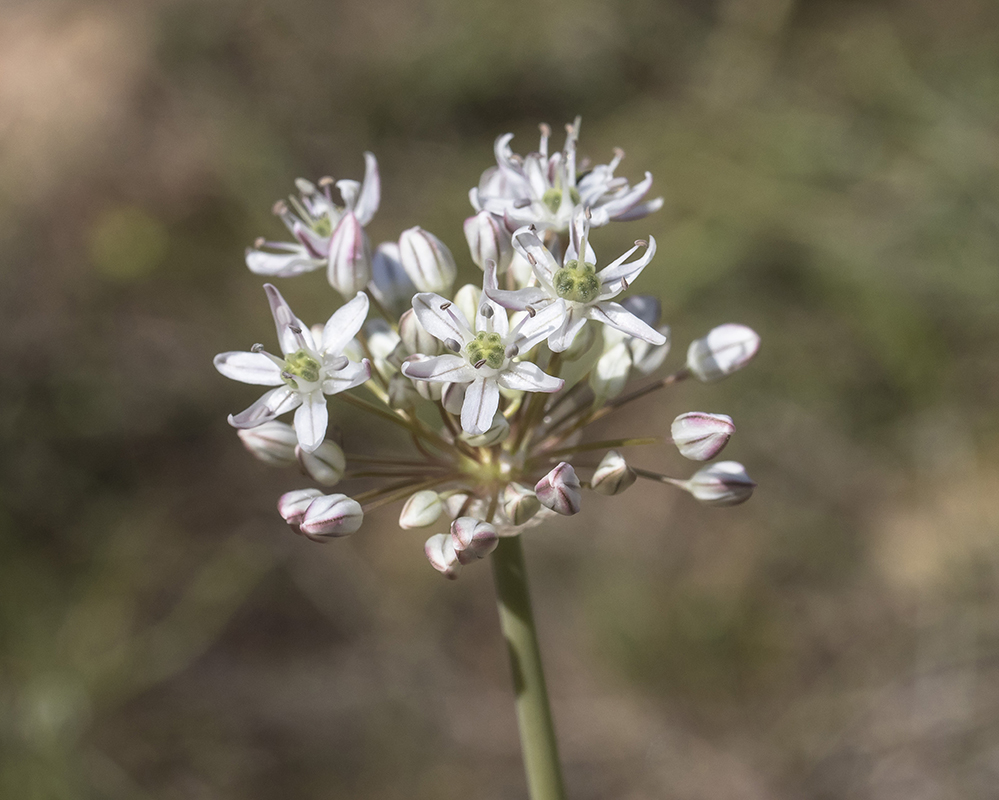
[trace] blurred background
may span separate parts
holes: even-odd
[[[581,153],[603,163],[616,145],[628,152],[619,172],[634,180],[650,169],[667,204],[655,217],[598,230],[595,250],[612,258],[636,237],[655,235],[660,251],[637,290],[661,295],[679,366],[689,342],[723,321],[752,325],[765,343],[752,367],[715,386],[688,385],[644,401],[603,433],[667,436],[673,416],[688,409],[732,414],[739,430],[725,454],[744,463],[761,487],[747,506],[713,510],[658,485],[617,498],[587,496],[584,515],[530,531],[526,544],[570,797],[584,799],[996,798],[999,794],[999,119],[999,7],[987,0],[536,0],[532,2],[247,0],[6,1],[0,14],[0,403],[0,797],[37,799],[520,798],[525,796],[507,665],[485,565],[448,584],[423,558],[424,533],[396,528],[397,507],[374,513],[355,537],[321,546],[293,536],[274,511],[276,496],[304,481],[250,459],[224,419],[258,394],[215,373],[212,355],[274,338],[260,280],[243,266],[242,251],[258,237],[284,238],[270,208],[300,177],[362,177],[364,149],[380,158],[384,203],[369,231],[376,243],[419,223],[451,245],[468,280],[479,281],[461,235],[468,190],[491,163],[493,137],[511,130],[518,153],[536,148],[538,122],[560,126],[582,114]],[[280,284],[304,320],[324,321],[338,301],[319,273]],[[695,468],[665,447],[635,455],[635,464],[684,476]]]

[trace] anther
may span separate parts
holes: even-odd
[[[504,354],[506,358],[512,358],[516,357],[519,353],[519,348],[516,344],[511,344],[505,349]]]
[[[295,380],[296,376],[292,373],[288,371],[281,371],[281,377],[286,380]]]
[[[526,310],[529,316],[529,317],[533,318],[537,315],[537,311],[532,305],[526,306]]]
[[[551,137],[551,130],[550,126],[546,123],[542,123],[539,125],[539,129],[543,137]]]
[[[622,290],[626,291],[629,287],[629,283],[628,283],[627,279],[622,277],[621,280]]]
[[[251,352],[256,353],[262,353],[265,349],[263,344],[259,343],[254,343],[251,348]]]
[[[287,206],[283,200],[278,200],[272,208],[272,213],[279,216],[286,214],[288,210]]]
[[[440,309],[442,311],[444,311],[451,307],[452,303],[449,301],[446,302],[441,304]]]
[[[484,303],[480,306],[479,313],[486,319],[491,319],[494,315],[494,310],[491,305]]]
[[[624,158],[626,152],[622,148],[618,147],[614,147],[612,151],[614,156],[619,160]]]
[[[318,186],[325,187],[333,185],[335,182],[333,178],[329,176],[323,176],[318,181]]]
[[[302,328],[298,326],[293,324],[289,324],[288,327],[290,331],[297,335],[302,334]]]
[[[447,348],[452,351],[456,353],[460,351],[461,347],[460,343],[456,339],[448,338],[444,343]]]
[[[591,218],[591,211],[590,207],[587,206],[584,211],[585,218],[589,221]]]
[[[532,267],[537,265],[537,260],[532,254],[528,253],[527,258]]]
[[[482,359],[480,360],[474,364],[474,369],[479,369],[487,363],[486,359]]]
[[[258,237],[254,242],[254,246],[256,249],[260,249],[264,247],[266,243],[265,237]]]
[[[640,239],[637,240],[633,243],[637,246],[642,247],[646,247],[647,248],[649,246],[647,241]]]

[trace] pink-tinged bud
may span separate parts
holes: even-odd
[[[322,491],[314,488],[295,490],[283,494],[279,499],[277,506],[280,515],[289,525],[298,526],[301,522],[310,504],[318,497],[322,496]]]
[[[732,461],[725,461],[709,465],[696,472],[692,477],[681,485],[700,502],[715,506],[728,506],[740,504],[750,498],[757,484],[749,477],[740,463]]]
[[[453,547],[460,564],[466,565],[478,559],[483,558],[494,550],[498,544],[498,535],[495,528],[490,524],[472,517],[464,516],[453,521],[450,530]]]
[[[346,298],[354,297],[357,292],[364,290],[371,279],[371,263],[370,244],[362,226],[353,212],[347,212],[340,220],[332,235],[330,242],[327,276],[329,284]]]
[[[400,316],[399,327],[399,332],[403,345],[410,354],[420,354],[430,356],[440,354],[440,342],[425,330],[419,322],[412,307]]]
[[[498,272],[505,272],[510,263],[513,253],[510,235],[502,221],[487,211],[481,211],[474,216],[467,218],[464,223],[464,230],[472,260],[480,269],[484,269],[488,260],[496,263]]]
[[[324,440],[315,451],[309,452],[297,445],[295,452],[299,463],[303,471],[319,484],[330,487],[335,485],[341,480],[346,467],[346,461],[342,449],[336,444],[329,440]]]
[[[761,338],[750,328],[737,324],[724,324],[711,330],[707,336],[691,343],[687,356],[687,367],[700,381],[713,382],[729,375],[745,366],[757,354]]]
[[[456,264],[450,250],[435,236],[417,226],[403,232],[399,241],[401,263],[409,277],[420,292],[434,292],[440,294],[448,294],[457,274]]]
[[[370,289],[381,304],[397,313],[410,306],[411,300],[416,291],[415,287],[402,266],[400,258],[398,244],[394,242],[384,242],[376,248],[372,258],[372,275]]]
[[[249,452],[262,462],[277,467],[286,467],[295,463],[295,450],[298,442],[297,435],[293,427],[285,423],[274,421],[262,423],[255,428],[237,429],[237,434]]]
[[[611,450],[603,458],[595,471],[590,483],[591,488],[602,494],[609,495],[619,494],[634,484],[637,478],[636,474],[627,464],[623,458],[617,451]]]
[[[540,510],[541,504],[534,492],[518,483],[508,483],[504,489],[503,498],[503,511],[512,524],[516,526],[523,525],[529,520]]]
[[[399,518],[399,526],[404,529],[411,529],[427,527],[435,522],[440,516],[443,510],[443,505],[439,495],[434,491],[424,490],[412,494],[405,503]]]
[[[568,516],[579,512],[581,505],[581,485],[571,465],[566,462],[561,462],[540,481],[535,485],[535,493],[541,504],[557,513]]]
[[[433,567],[447,578],[453,580],[457,578],[461,567],[455,550],[453,537],[447,534],[440,533],[432,536],[425,542],[425,554]]]
[[[332,494],[318,497],[310,504],[300,525],[300,529],[303,534],[317,540],[348,535],[358,530],[363,522],[363,512],[359,503],[344,494]]]
[[[690,412],[679,416],[672,422],[671,431],[673,442],[684,457],[697,461],[705,461],[715,457],[725,446],[736,428],[728,415]]]

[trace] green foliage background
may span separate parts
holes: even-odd
[[[596,252],[616,255],[634,238],[654,234],[660,251],[637,289],[661,294],[680,363],[687,343],[722,321],[745,322],[762,333],[765,345],[752,368],[716,386],[682,386],[614,425],[621,434],[666,435],[673,416],[688,409],[731,413],[739,429],[726,454],[745,463],[761,487],[748,506],[718,511],[648,486],[617,498],[587,497],[585,515],[530,532],[527,546],[568,782],[572,798],[994,798],[999,778],[999,474],[996,463],[999,338],[999,7],[985,0],[634,0],[563,2],[146,0],[142,3],[10,1],[0,13],[0,437],[0,796],[27,800],[55,798],[516,798],[524,792],[505,660],[485,567],[446,584],[425,564],[420,533],[400,531],[390,510],[375,514],[355,537],[322,547],[291,536],[274,511],[275,497],[301,480],[251,461],[224,420],[256,395],[213,371],[211,355],[272,337],[260,281],[243,267],[242,250],[258,236],[282,232],[268,210],[298,176],[360,177],[365,148],[381,160],[384,206],[369,230],[376,243],[418,223],[446,240],[474,281],[461,230],[469,189],[492,160],[492,138],[510,129],[517,151],[533,149],[538,121],[558,125],[582,114],[581,151],[602,162],[618,144],[628,151],[621,172],[633,179],[651,169],[667,207],[654,217],[597,231]],[[281,284],[303,319],[324,320],[337,300],[318,274]],[[335,420],[357,446],[390,447],[388,431],[360,433],[342,409]],[[635,462],[679,475],[692,468],[664,446]]]

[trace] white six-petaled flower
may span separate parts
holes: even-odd
[[[301,447],[310,452],[317,449],[325,437],[328,419],[325,395],[332,395],[362,384],[370,378],[371,366],[366,358],[359,363],[351,361],[342,353],[360,329],[367,315],[369,302],[366,295],[360,292],[331,316],[324,327],[318,344],[309,328],[297,318],[276,288],[268,283],[265,288],[273,315],[283,358],[266,352],[262,345],[255,345],[251,352],[227,352],[216,355],[214,363],[219,372],[228,377],[245,383],[277,387],[267,392],[256,402],[239,414],[229,416],[229,423],[237,428],[253,428],[295,409],[294,427]]]

